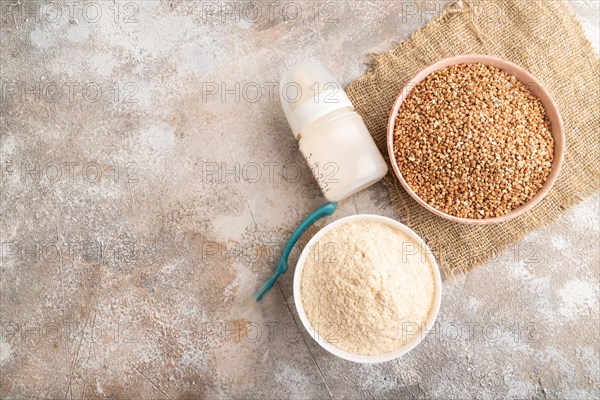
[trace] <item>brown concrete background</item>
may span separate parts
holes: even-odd
[[[287,67],[303,60],[319,60],[345,84],[366,71],[367,52],[384,51],[441,12],[444,2],[356,1],[261,3],[261,15],[249,14],[246,2],[231,14],[218,3],[181,0],[46,2],[1,1],[0,17],[0,163],[1,167],[0,390],[1,399],[61,398],[72,399],[311,398],[549,398],[592,399],[600,397],[599,226],[599,195],[566,213],[558,223],[530,235],[474,273],[444,283],[442,306],[436,328],[419,347],[397,361],[369,366],[351,364],[328,355],[299,325],[292,297],[292,269],[259,305],[246,305],[246,299],[271,272],[282,245],[301,218],[324,202],[271,91]],[[334,218],[357,213],[376,213],[394,217],[385,188],[378,184],[342,203]],[[596,49],[599,41],[599,2],[571,1]]]

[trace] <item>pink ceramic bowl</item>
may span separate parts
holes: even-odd
[[[456,56],[444,59],[430,65],[418,73],[402,90],[396,100],[390,114],[388,125],[388,133],[387,140],[389,157],[395,174],[406,191],[421,205],[435,214],[450,220],[462,223],[477,224],[489,224],[501,222],[514,218],[526,212],[539,202],[549,191],[553,185],[559,173],[564,158],[565,142],[563,123],[557,107],[550,95],[538,80],[527,71],[515,64],[497,57],[485,55],[468,54]],[[551,125],[551,129],[554,140],[554,157],[550,173],[544,185],[533,198],[523,205],[502,216],[489,218],[479,219],[460,218],[443,212],[426,203],[414,192],[403,177],[395,159],[394,150],[394,126],[402,103],[414,86],[423,80],[432,72],[456,64],[468,64],[470,63],[480,63],[496,67],[515,77],[530,88],[533,94],[541,100]]]

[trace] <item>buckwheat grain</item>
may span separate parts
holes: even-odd
[[[525,85],[496,67],[479,64],[462,64],[435,71],[413,88],[400,108],[395,127],[394,146],[395,157],[403,177],[420,198],[435,208],[458,217],[479,219],[501,216],[526,203],[541,189],[551,169],[554,145],[549,122],[541,102]]]

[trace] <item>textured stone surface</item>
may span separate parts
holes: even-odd
[[[595,196],[567,213],[558,223],[530,235],[475,273],[445,282],[441,311],[436,327],[423,344],[398,361],[372,366],[355,365],[330,356],[300,327],[292,295],[292,269],[259,305],[246,302],[252,292],[271,272],[283,242],[301,218],[324,201],[303,160],[271,90],[286,67],[303,60],[319,60],[346,84],[366,70],[367,52],[385,50],[440,12],[443,2],[314,2],[262,3],[259,17],[243,2],[232,15],[218,3],[180,0],[166,1],[26,2],[0,1],[0,74],[3,89],[0,105],[1,221],[2,259],[0,281],[0,399],[9,398],[345,398],[598,398],[600,394],[599,232],[600,196]],[[356,213],[376,213],[394,217],[385,189],[379,184],[342,203],[335,218]],[[594,45],[598,47],[598,2],[571,2]]]

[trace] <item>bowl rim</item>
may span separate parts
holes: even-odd
[[[564,124],[558,108],[553,98],[541,82],[525,69],[516,64],[499,57],[480,54],[463,54],[442,59],[430,64],[417,73],[412,79],[403,86],[393,105],[389,115],[387,131],[387,144],[389,159],[397,179],[412,198],[432,213],[449,220],[461,223],[483,225],[503,222],[517,217],[528,211],[540,202],[547,194],[553,186],[559,174],[564,160],[565,146]],[[453,65],[481,63],[499,68],[503,71],[507,68],[513,69],[513,73],[504,71],[508,74],[513,76],[523,83],[522,79],[515,76],[514,71],[523,76],[527,77],[528,84],[534,83],[539,91],[536,96],[541,100],[547,115],[553,113],[557,117],[550,120],[552,134],[554,141],[554,157],[549,175],[541,189],[526,203],[508,213],[501,216],[481,219],[464,218],[445,213],[430,205],[418,196],[405,180],[398,166],[394,152],[394,131],[396,119],[402,103],[414,86],[423,80],[434,71]]]
[[[373,214],[358,214],[341,218],[328,224],[317,232],[309,241],[304,248],[298,260],[294,274],[293,287],[294,302],[300,319],[308,334],[323,348],[332,354],[345,360],[360,363],[379,363],[389,361],[400,357],[416,347],[424,338],[432,328],[437,318],[441,304],[442,288],[442,281],[438,265],[431,250],[420,236],[405,225],[391,218]],[[434,298],[432,308],[422,331],[403,346],[392,352],[379,355],[358,355],[340,349],[319,336],[318,332],[313,328],[306,315],[302,301],[301,282],[302,273],[306,259],[310,253],[311,247],[326,234],[338,226],[355,221],[376,221],[400,230],[419,244],[425,253],[433,271],[435,287]]]

